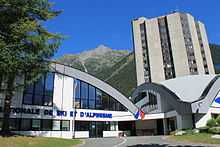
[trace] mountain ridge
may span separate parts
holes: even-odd
[[[136,72],[135,61],[134,52],[130,52],[122,50],[115,50],[108,47],[102,45],[97,47],[95,51],[100,50],[102,50],[98,52],[99,56],[93,54],[94,48],[93,50],[85,51],[79,54],[69,55],[63,55],[66,57],[61,58],[57,61],[68,65],[69,65],[82,71],[87,72],[100,79],[106,82],[118,90],[123,94],[128,97],[129,97],[134,89],[135,89],[137,81],[136,80]],[[210,46],[213,62],[215,66],[215,69],[216,73],[220,74],[220,69],[216,68],[220,63],[220,45],[212,44],[210,44]],[[81,59],[81,62],[84,61],[84,63],[80,63],[80,61],[76,60],[78,55],[85,55],[89,57],[87,58],[83,57],[84,60]],[[104,51],[100,55],[100,53],[103,49]],[[84,64],[84,68],[82,64]],[[90,54],[90,56],[87,55]]]

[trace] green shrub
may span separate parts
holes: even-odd
[[[220,127],[213,127],[209,129],[208,132],[214,134],[220,134]]]
[[[209,127],[207,126],[203,127],[198,128],[200,133],[208,133]]]
[[[216,119],[217,125],[220,126],[220,114]]]
[[[186,134],[193,134],[194,132],[192,129],[188,128],[189,129],[184,129],[182,130],[186,132]]]
[[[216,120],[213,118],[209,119],[207,122],[207,126],[211,128],[211,127],[215,127],[216,125]]]

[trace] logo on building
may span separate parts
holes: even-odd
[[[219,97],[215,99],[215,102],[219,104],[220,104],[220,97]]]

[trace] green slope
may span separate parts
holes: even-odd
[[[212,54],[213,64],[215,65],[215,69],[216,73],[220,74],[220,69],[217,69],[217,65],[220,65],[220,45],[212,44],[210,44],[211,54]]]
[[[126,53],[120,53],[120,51],[114,50],[113,49],[114,55],[113,53],[108,55],[109,56],[104,56],[98,59],[90,58],[86,60],[85,65],[87,68],[89,73],[106,82],[118,90],[126,96],[129,97],[136,86],[136,71],[134,53],[130,53],[129,55],[126,55]],[[65,55],[64,57],[59,59],[59,62],[65,63],[80,70],[84,71],[84,69],[82,65],[78,60],[76,55]],[[216,65],[220,64],[220,45],[210,44],[210,47],[213,61],[214,65]],[[106,66],[105,63],[107,63],[111,61],[113,65],[114,66]],[[103,62],[102,59],[106,57],[108,62]],[[220,69],[219,71],[215,66],[216,73],[220,73]],[[114,56],[118,54],[123,54],[120,56]],[[93,70],[96,69],[98,70]]]

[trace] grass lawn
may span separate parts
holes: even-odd
[[[81,143],[81,141],[76,139],[62,139],[58,138],[34,137],[15,136],[14,136],[12,137],[0,137],[0,147],[74,147],[76,145]]]
[[[179,136],[170,136],[169,139],[176,141],[182,141],[196,143],[212,144],[220,144],[220,139],[215,139],[211,138],[212,134],[203,133],[199,133],[197,134],[190,134]]]

